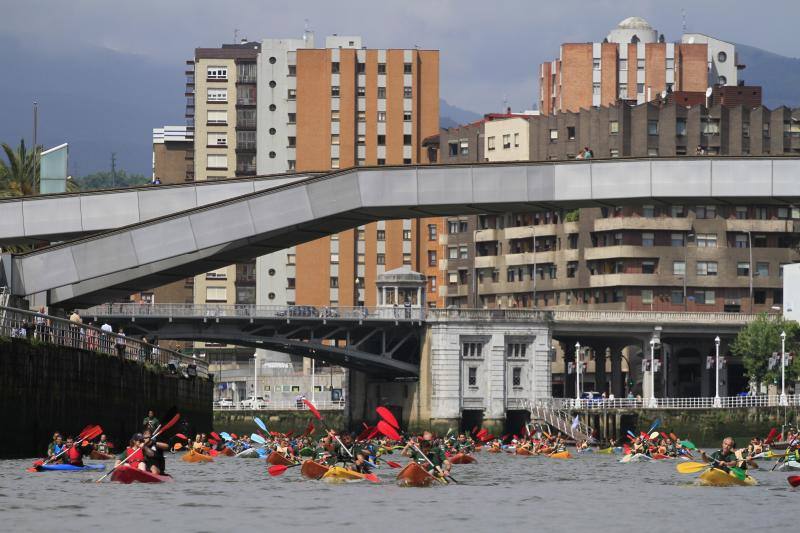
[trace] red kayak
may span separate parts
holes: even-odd
[[[173,481],[173,478],[167,474],[163,475],[159,475],[126,465],[122,465],[111,474],[111,481],[129,484],[134,482],[147,483],[156,483]]]

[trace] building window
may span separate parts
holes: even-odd
[[[428,240],[431,241],[436,241],[437,239],[437,226],[434,224],[429,224],[428,227]]]
[[[654,218],[655,216],[655,207],[652,205],[643,205],[642,208],[642,216],[645,218]]]
[[[356,73],[359,74],[364,74],[366,70],[366,64],[362,62],[357,62],[356,67]]]
[[[458,273],[454,272],[449,272],[448,275],[448,284],[451,285],[457,285],[459,281],[459,278]]]
[[[675,290],[671,291],[671,303],[674,305],[681,305],[684,303],[683,292],[680,290]]]
[[[482,357],[483,342],[472,342],[466,342],[462,343],[462,357],[466,358],[477,357]]]
[[[377,114],[377,122],[386,122],[386,112],[384,111],[378,111]]]
[[[696,241],[697,247],[702,248],[717,248],[717,234],[697,234]]]
[[[615,148],[611,148],[609,154],[611,158],[618,158],[619,156],[619,150]]]
[[[222,81],[227,80],[228,70],[227,66],[207,66],[207,80],[212,81]]]
[[[695,291],[694,299],[696,304],[703,305],[713,305],[715,302],[715,291]]]
[[[227,133],[208,133],[207,142],[208,146],[227,146]]]
[[[332,110],[331,113],[331,122],[334,123],[338,123],[340,120],[340,112],[337,110]]]
[[[748,262],[737,262],[737,276],[749,276],[750,268],[750,266]]]
[[[296,113],[288,113],[287,122],[289,124],[295,124],[296,122]]]
[[[468,370],[468,386],[473,387],[477,387],[477,367],[469,367]]]
[[[468,259],[468,248],[466,245],[463,245],[459,246],[459,259]]]
[[[506,358],[525,358],[527,350],[527,343],[510,343],[506,345]]]
[[[658,121],[656,120],[648,120],[648,135],[655,136],[653,135],[658,135]]]
[[[286,257],[286,264],[290,266],[296,264],[296,254],[287,254]]]
[[[333,264],[338,264],[339,262],[339,254],[337,253],[334,253],[330,254],[330,263]]]
[[[433,293],[435,293],[437,284],[437,278],[434,276],[428,276],[427,279],[428,292]]]
[[[287,99],[290,100],[296,100],[296,89],[288,89],[287,92]]]
[[[641,270],[643,274],[654,274],[655,272],[656,265],[655,261],[642,261],[641,266]]]
[[[609,122],[609,132],[611,135],[615,135],[619,133],[619,122],[615,120]]]
[[[407,86],[403,88],[403,94],[404,98],[412,98],[412,88]]]
[[[619,59],[618,63],[619,67],[618,70],[623,71],[627,71],[628,67],[628,60],[626,59]]]
[[[377,161],[377,165],[379,166],[383,166],[386,164],[386,160],[383,158],[378,158]]]
[[[206,287],[206,302],[212,303],[215,302],[227,302],[227,287]]]
[[[384,87],[378,87],[377,90],[377,98],[380,99],[385,99],[386,97],[386,88]]]
[[[697,206],[695,209],[696,218],[701,219],[712,219],[716,218],[716,206],[712,205],[708,205],[706,206]]]
[[[717,262],[712,262],[700,261],[696,263],[696,275],[701,276],[716,276],[718,272],[718,266]]]
[[[686,271],[685,266],[686,268],[686,265],[684,261],[674,261],[673,264],[673,275],[678,276],[684,276]]]
[[[567,139],[570,140],[575,140],[576,134],[576,127],[574,126],[567,126]]]
[[[288,170],[295,170],[296,168],[296,160],[287,160],[287,164]]]
[[[737,234],[735,237],[735,248],[749,248],[749,238],[747,234]]]
[[[764,290],[758,290],[754,291],[754,304],[761,305],[765,304],[766,302],[766,291]]]
[[[403,118],[404,122],[411,122],[412,120],[412,116],[411,112],[407,111],[406,110],[403,114]]]
[[[334,74],[339,74],[340,72],[340,63],[338,62],[332,62],[331,65],[331,73]]]
[[[292,277],[293,278],[286,278],[287,285],[287,289],[295,289],[296,287],[296,278]]]
[[[637,70],[644,70],[645,66],[645,59],[643,58],[638,58],[637,61]]]
[[[287,139],[287,145],[289,148],[293,148],[296,147],[296,137],[294,136],[288,136]]]
[[[331,137],[331,144],[334,145],[339,145],[340,143],[340,138],[339,134],[332,134]]]
[[[366,93],[366,88],[364,87],[357,87],[357,96],[360,97],[365,97]]]
[[[428,265],[431,266],[436,266],[437,264],[437,252],[434,250],[429,250],[428,253]]]
[[[207,123],[210,125],[227,125],[227,111],[209,110],[207,113]]]
[[[404,253],[403,256],[403,265],[410,265],[412,264],[411,255],[410,253]]]
[[[487,138],[487,148],[490,152],[491,151],[495,150],[495,136],[491,136]]]
[[[653,247],[654,245],[654,233],[642,233],[642,246],[645,247]]]
[[[212,169],[221,169],[219,170],[227,169],[227,155],[221,154],[208,154],[207,157],[207,168]]]
[[[366,143],[366,135],[360,135],[362,134],[358,135],[357,136],[357,143],[356,141],[357,146],[364,146]]]
[[[376,240],[379,241],[385,241],[386,239],[386,234],[385,230],[376,230]]]
[[[385,265],[385,254],[383,253],[378,253],[376,256],[376,264],[379,265]]]
[[[558,138],[558,129],[551,129],[549,130],[549,134],[550,142],[552,143],[557,142]]]
[[[340,87],[338,86],[331,86],[331,96],[337,98],[340,96]]]
[[[651,289],[641,289],[640,293],[641,297],[641,300],[642,304],[652,304],[653,302],[653,290]]]
[[[227,102],[228,98],[227,88],[208,88],[207,91],[207,101],[210,103],[222,103]]]
[[[519,367],[514,367],[512,370],[512,386],[516,388],[521,388],[521,368]]]
[[[519,133],[514,133],[514,145],[515,147],[519,147]]]
[[[386,136],[384,135],[377,135],[377,145],[380,146],[385,146],[386,144]]]
[[[727,60],[727,56],[726,52],[722,51],[720,51],[717,56],[718,62],[723,63]]]
[[[403,232],[402,236],[404,241],[411,241],[411,230],[403,230]]]
[[[643,94],[644,92],[644,84],[642,83],[637,83],[636,88],[637,86],[637,93],[639,94]]]
[[[510,134],[503,134],[502,139],[503,149],[509,149],[511,146]]]
[[[210,280],[227,280],[227,268],[223,268],[212,271],[205,274],[205,279]]]
[[[676,136],[682,137],[687,135],[687,124],[685,118],[676,118]]]
[[[412,135],[403,135],[403,145],[408,146],[412,144]]]
[[[384,63],[378,63],[377,68],[377,73],[380,75],[385,75],[386,73],[386,64]]]
[[[769,263],[765,262],[757,262],[756,267],[755,275],[762,277],[769,277]]]
[[[622,83],[620,84],[619,85],[619,95],[618,95],[620,99],[626,99],[628,96],[628,88],[627,84]]]
[[[600,83],[595,82],[592,86],[592,94],[598,96],[601,94],[601,87]]]
[[[684,234],[680,233],[672,233],[671,236],[671,246],[674,247],[683,247],[684,245]]]
[[[575,278],[578,267],[578,263],[576,262],[568,262],[567,264],[567,268],[566,272],[567,274],[567,278]]]
[[[340,168],[340,162],[339,158],[331,158],[331,165],[330,165],[332,169],[336,169]]]
[[[410,63],[404,63],[404,74],[412,74],[412,64]]]
[[[469,155],[469,141],[464,139],[460,140],[460,155],[465,156]]]
[[[365,254],[361,253],[358,253],[356,257],[358,266],[359,265],[364,265],[365,263]]]
[[[666,58],[666,69],[674,69],[674,58]]]

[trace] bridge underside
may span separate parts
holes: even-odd
[[[376,220],[465,214],[614,205],[649,202],[729,202],[790,204],[800,198],[800,160],[790,159],[650,160],[556,163],[517,163],[492,165],[411,167],[354,169],[312,178],[228,200],[26,254],[2,259],[3,269],[14,295],[46,294],[46,303],[73,306],[97,303],[276,251]]]
[[[338,365],[384,378],[415,377],[419,375],[420,331],[418,326],[390,321],[362,323],[355,321],[287,319],[281,320],[214,318],[196,319],[192,320],[162,317],[146,317],[122,324],[129,333],[165,340],[208,342],[259,348],[332,362]],[[106,320],[101,315],[94,320]]]

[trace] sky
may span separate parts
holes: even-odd
[[[632,15],[645,18],[671,42],[679,39],[683,20],[680,2],[612,0],[548,0],[405,0],[293,0],[229,0],[212,2],[203,0],[37,0],[1,0],[0,37],[24,42],[24,53],[70,62],[88,48],[121,53],[152,64],[161,72],[174,72],[174,77],[163,80],[174,98],[183,80],[183,62],[192,56],[194,47],[214,47],[238,37],[258,40],[268,37],[300,37],[306,23],[319,40],[330,34],[361,35],[369,48],[419,48],[440,50],[440,95],[451,104],[480,113],[502,110],[507,105],[518,111],[534,107],[538,89],[537,68],[541,62],[557,57],[560,43],[601,41],[620,20]],[[734,0],[694,0],[685,4],[687,31],[696,31],[789,56],[797,56],[796,22],[800,17],[800,0],[762,0],[757,3]],[[178,107],[173,116],[165,117],[161,123],[182,122],[183,106]],[[0,122],[4,121],[2,106],[20,106],[20,102],[0,102]],[[109,97],[106,86],[102,95],[87,94],[86,98]],[[15,120],[20,115],[7,112]]]

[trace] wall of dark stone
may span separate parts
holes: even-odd
[[[23,339],[0,338],[0,408],[3,442],[0,452],[2,458],[42,456],[54,431],[76,435],[88,424],[100,424],[112,442],[122,447],[133,433],[141,429],[141,421],[151,407],[160,418],[171,406],[176,406],[182,416],[176,430],[187,434],[193,431],[209,431],[212,426],[213,385],[209,380],[200,378],[187,379],[166,374],[156,368],[102,354],[67,347],[33,343]]]

